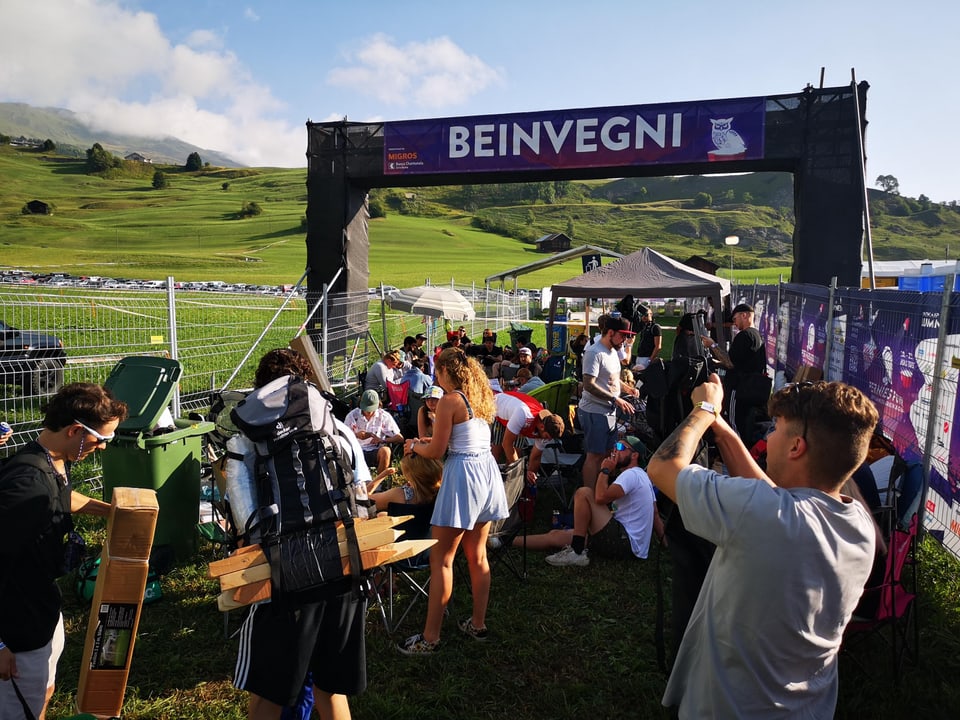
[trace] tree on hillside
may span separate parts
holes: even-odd
[[[238,217],[242,219],[245,218],[258,216],[263,213],[261,207],[256,201],[247,201],[242,204],[241,210],[238,213]]]
[[[88,172],[94,173],[103,172],[112,168],[120,165],[121,160],[105,150],[99,143],[95,143],[92,147],[86,151],[87,163]]]
[[[152,186],[155,189],[164,189],[168,187],[168,183],[167,179],[165,175],[161,170],[157,169],[153,175]]]
[[[54,152],[56,149],[56,144],[52,140],[48,138],[44,142],[41,148],[43,152]]]
[[[710,194],[703,192],[698,192],[693,199],[693,206],[696,208],[701,208],[710,207],[713,203],[713,199]]]
[[[192,152],[187,158],[185,165],[185,169],[188,171],[197,171],[203,169],[203,162],[201,156],[196,152]]]
[[[567,221],[566,229],[565,233],[567,237],[573,239],[575,234],[574,229],[574,222],[571,216]]]
[[[881,175],[876,178],[875,184],[883,191],[893,195],[899,195],[899,183],[896,177],[889,175]]]

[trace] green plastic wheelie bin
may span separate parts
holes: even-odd
[[[197,550],[202,448],[202,436],[214,429],[214,423],[175,417],[173,429],[153,430],[175,392],[183,368],[177,360],[160,357],[131,356],[120,360],[104,383],[114,396],[128,404],[128,418],[118,426],[115,438],[102,453],[104,501],[110,502],[114,487],[148,488],[156,491],[159,511],[154,539],[154,552],[167,547],[175,559],[187,559]]]

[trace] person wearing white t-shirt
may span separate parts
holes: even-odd
[[[572,530],[556,529],[544,534],[526,537],[526,544],[529,549],[542,550],[561,548],[557,553],[547,556],[546,562],[554,566],[583,567],[589,565],[591,557],[606,557],[616,559],[634,557],[646,559],[653,534],[662,542],[664,526],[656,507],[655,491],[647,474],[639,465],[640,458],[647,450],[637,438],[629,438],[629,442],[618,441],[613,451],[601,464],[595,488],[580,487],[574,495],[573,505],[574,526]],[[517,538],[514,543],[519,545],[523,538]]]

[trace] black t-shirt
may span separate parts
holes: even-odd
[[[55,580],[62,573],[64,536],[72,529],[70,510],[71,487],[67,479],[55,474],[47,462],[43,448],[35,442],[31,442],[7,461],[0,471],[0,638],[14,653],[42,648],[53,636],[61,612],[61,595]]]
[[[655,343],[655,338],[661,336],[661,327],[655,323],[641,325],[637,347],[635,354],[638,357],[650,357],[654,351]]]
[[[466,351],[467,355],[475,358],[485,367],[491,366],[502,359],[502,348],[495,345],[488,351],[486,345],[482,344],[471,345]]]
[[[731,344],[729,353],[730,359],[734,367],[734,372],[739,375],[765,372],[766,365],[763,338],[755,327],[750,327],[737,333]]]

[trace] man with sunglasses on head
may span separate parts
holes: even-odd
[[[662,541],[664,534],[664,525],[657,511],[654,488],[645,471],[639,466],[640,458],[648,453],[638,438],[630,437],[625,441],[617,441],[612,452],[602,460],[595,488],[579,487],[573,497],[574,526],[572,530],[554,530],[542,535],[527,536],[526,546],[534,551],[561,547],[561,551],[545,557],[549,565],[582,567],[589,565],[591,555],[617,559],[635,557],[643,559],[647,557],[652,534]]]
[[[633,405],[621,397],[621,391],[638,397],[639,391],[635,388],[622,388],[620,380],[621,362],[619,351],[624,348],[624,343],[632,343],[635,334],[631,329],[630,322],[621,317],[610,316],[606,320],[603,333],[597,341],[586,348],[583,357],[582,393],[578,406],[578,416],[584,435],[585,458],[582,472],[583,486],[594,489],[602,460],[610,453],[617,439],[616,419],[618,410],[631,415],[635,412]]]
[[[775,428],[767,439],[767,471],[761,470],[731,426],[718,413],[724,390],[715,374],[692,391],[693,410],[656,452],[646,468],[655,485],[678,505],[688,530],[716,544],[716,550],[679,649],[663,700],[664,706],[679,706],[679,718],[724,717],[753,718],[833,718],[838,690],[837,657],[845,627],[857,604],[873,564],[875,537],[872,519],[863,505],[839,491],[864,459],[879,415],[872,402],[857,388],[833,381],[785,386],[767,404]],[[710,428],[731,477],[690,463],[702,435]]]
[[[111,505],[73,491],[70,474],[72,465],[104,447],[113,437],[118,424],[127,416],[126,404],[113,398],[105,388],[95,384],[77,383],[66,385],[46,404],[42,430],[36,440],[28,443],[5,463],[0,474],[0,718],[25,717],[24,702],[34,716],[42,718],[54,688],[57,662],[65,644],[60,592],[55,580],[67,572],[64,540],[73,528],[71,513],[79,512],[106,517]]]

